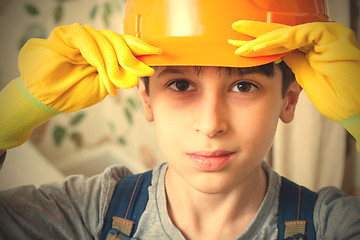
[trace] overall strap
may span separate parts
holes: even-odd
[[[278,227],[280,240],[287,239],[285,240],[299,239],[314,240],[316,239],[316,235],[313,218],[314,209],[318,195],[316,193],[287,179],[282,177],[280,193],[279,206]]]
[[[100,240],[110,239],[130,239],[136,231],[139,221],[148,201],[148,188],[151,184],[152,176],[152,170],[144,173],[130,176],[124,178],[119,181],[115,189],[105,218],[102,232],[100,236]],[[116,238],[114,235],[117,235],[121,238]],[[111,238],[107,237],[111,235]]]

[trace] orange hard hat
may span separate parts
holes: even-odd
[[[318,22],[329,21],[325,0],[204,0],[128,0],[125,10],[124,29],[125,34],[137,36],[146,42],[163,50],[163,54],[159,56],[152,55],[142,56],[140,60],[150,66],[177,65],[217,66],[240,67],[246,67],[262,65],[273,61],[284,55],[245,58],[234,54],[235,47],[227,43],[228,39],[245,40],[251,40],[251,37],[241,34],[232,29],[232,24],[239,20],[250,20],[291,25],[291,26],[310,22]]]

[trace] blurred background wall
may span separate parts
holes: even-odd
[[[75,113],[59,115],[35,130],[30,140],[22,146],[8,151],[8,157],[0,173],[0,189],[26,184],[38,185],[46,182],[62,180],[66,175],[73,174],[95,175],[111,164],[120,164],[128,166],[132,171],[137,172],[152,168],[164,160],[158,148],[152,124],[145,121],[140,102],[135,89],[129,90],[119,90],[117,97],[109,96],[98,105]],[[303,92],[298,107],[295,121],[289,125],[279,124],[278,130],[273,147],[267,158],[268,162],[280,173],[314,190],[329,185],[334,185],[353,195],[360,195],[360,156],[354,149],[354,141],[340,125],[325,118],[317,111]],[[0,89],[19,75],[17,68],[17,54],[23,44],[31,37],[46,38],[52,29],[57,26],[75,23],[90,24],[96,29],[108,29],[121,33],[123,12],[126,0],[0,0]],[[360,19],[359,14],[360,4],[358,0],[328,0],[330,18],[355,29],[359,40]]]

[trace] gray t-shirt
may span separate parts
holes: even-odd
[[[81,176],[74,176],[67,178],[65,182],[43,185],[38,189],[31,186],[22,187],[0,193],[0,239],[99,239],[108,205],[117,182],[122,178],[131,174],[127,169],[118,166],[114,166],[107,169],[100,175],[88,179]],[[345,194],[333,187],[323,189],[318,192],[319,196],[314,211],[314,221],[318,239],[360,239],[360,200]],[[134,237],[140,240],[151,239],[185,239],[180,232],[173,224],[167,213],[164,178],[168,164],[163,164],[154,170],[152,184],[149,190],[149,200]],[[281,180],[279,175],[264,163],[263,167],[267,171],[269,179],[267,192],[263,202],[255,218],[246,231],[236,239],[277,239],[277,215]]]

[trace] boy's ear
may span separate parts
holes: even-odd
[[[147,93],[146,92],[145,88],[144,81],[140,79],[138,84],[137,87],[144,110],[145,118],[147,121],[151,122],[154,120],[152,108],[151,106],[149,97]]]
[[[297,105],[299,97],[299,95],[302,90],[301,86],[294,80],[290,85],[287,92],[286,97],[285,95],[282,111],[280,115],[280,119],[285,123],[290,123],[294,118],[296,105]]]

